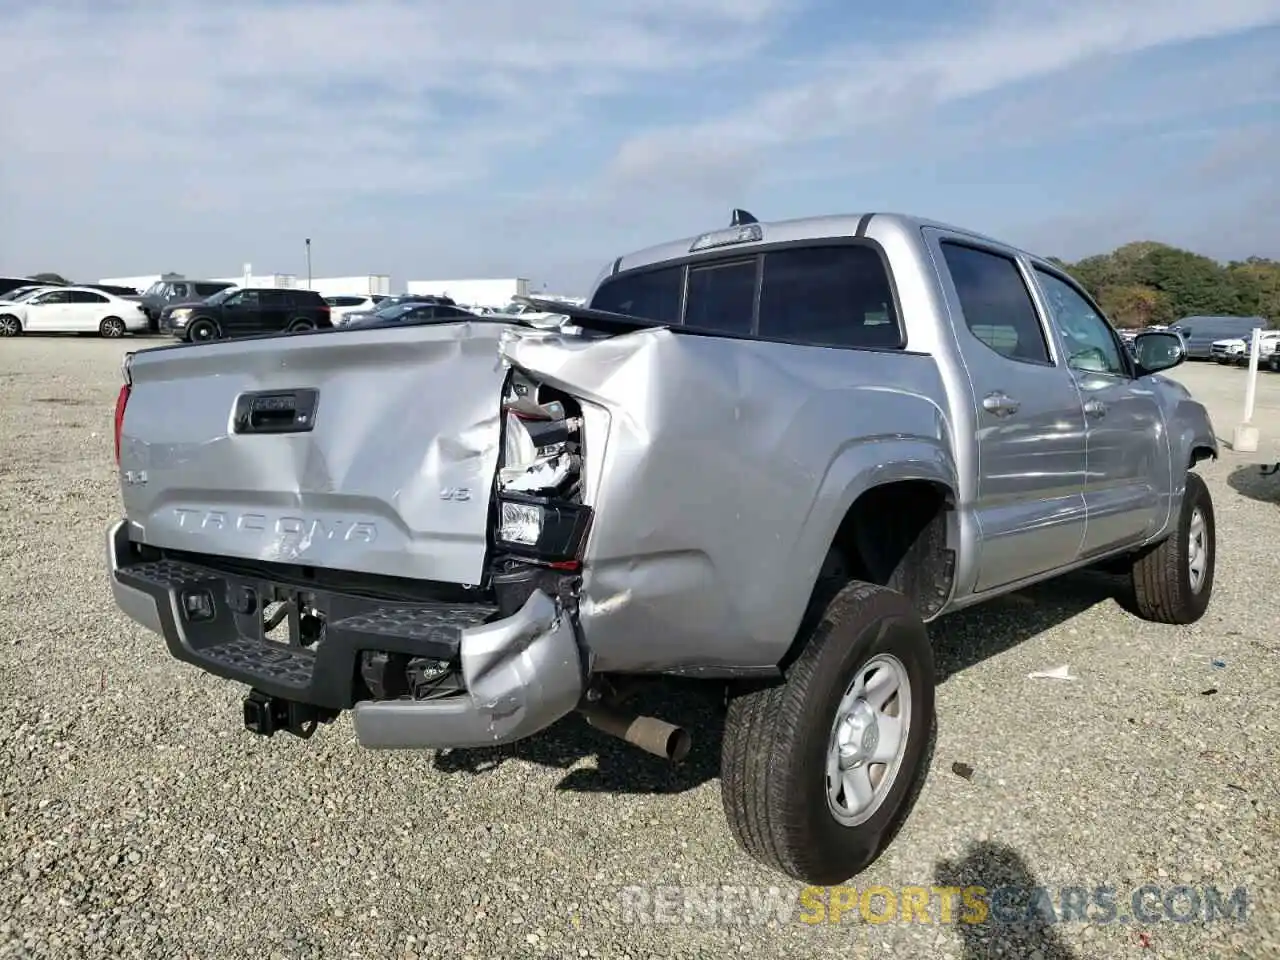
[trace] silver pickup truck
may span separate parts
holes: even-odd
[[[764,223],[736,210],[729,227],[619,257],[602,272],[586,307],[530,301],[557,318],[534,322],[505,317],[399,324],[147,349],[127,357],[114,423],[124,516],[106,536],[110,579],[118,607],[164,640],[173,657],[248,687],[243,723],[260,735],[282,730],[305,736],[349,710],[358,742],[370,748],[470,748],[531,737],[572,713],[645,749],[679,761],[690,748],[690,733],[661,719],[628,714],[621,700],[636,678],[673,673],[723,685],[728,696],[721,779],[727,819],[740,845],[762,862],[809,883],[838,883],[872,863],[907,813],[926,767],[934,721],[934,665],[926,624],[937,617],[1076,568],[1100,564],[1131,573],[1134,607],[1143,618],[1184,625],[1203,616],[1214,583],[1214,514],[1208,488],[1192,468],[1219,451],[1206,409],[1161,372],[1184,359],[1176,333],[1144,333],[1128,351],[1093,300],[1053,263],[966,230],[897,215],[871,214]]]

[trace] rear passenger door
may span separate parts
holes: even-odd
[[[102,319],[106,318],[109,301],[105,295],[87,290],[68,291],[69,299],[66,316],[69,329],[79,332],[96,332]]]
[[[273,333],[286,330],[292,320],[296,318],[301,311],[295,306],[295,295],[287,291],[275,291],[267,290],[260,293],[259,326],[261,333]],[[309,316],[308,318],[315,324],[315,318]]]
[[[1028,264],[1014,252],[933,230],[926,230],[974,398],[978,476],[975,516],[980,532],[981,544],[975,593],[1001,587],[1071,564],[1078,558],[1086,526],[1084,491],[1086,464],[1085,417],[1074,378],[1060,358],[1033,298]]]

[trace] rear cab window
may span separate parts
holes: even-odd
[[[877,245],[867,240],[833,239],[765,247],[749,254],[738,251],[714,257],[698,257],[679,264],[639,269],[604,280],[591,300],[593,308],[726,335],[817,346],[869,349],[902,349],[905,341],[886,260]]]

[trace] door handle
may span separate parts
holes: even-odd
[[[1089,417],[1100,418],[1106,415],[1106,406],[1101,401],[1094,399],[1090,399],[1084,403],[1084,412]]]
[[[273,434],[310,432],[314,427],[319,392],[311,387],[297,390],[263,392],[242,394],[237,400],[234,416],[234,431],[240,434]]]
[[[1000,391],[996,391],[984,397],[982,403],[984,410],[998,417],[1010,416],[1018,410],[1020,405],[1017,401]]]

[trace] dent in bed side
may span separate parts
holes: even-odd
[[[934,398],[944,395],[932,356],[815,348],[744,340],[689,337],[658,329],[594,341],[552,336],[513,336],[503,346],[510,363],[599,410],[588,427],[584,457],[590,475],[588,500],[596,517],[586,549],[580,615],[584,636],[600,672],[626,672],[694,668],[755,669],[775,667],[791,645],[822,561],[851,502],[868,487],[901,479],[925,479],[955,490],[956,474],[946,416]],[[672,497],[673,488],[696,493]]]

